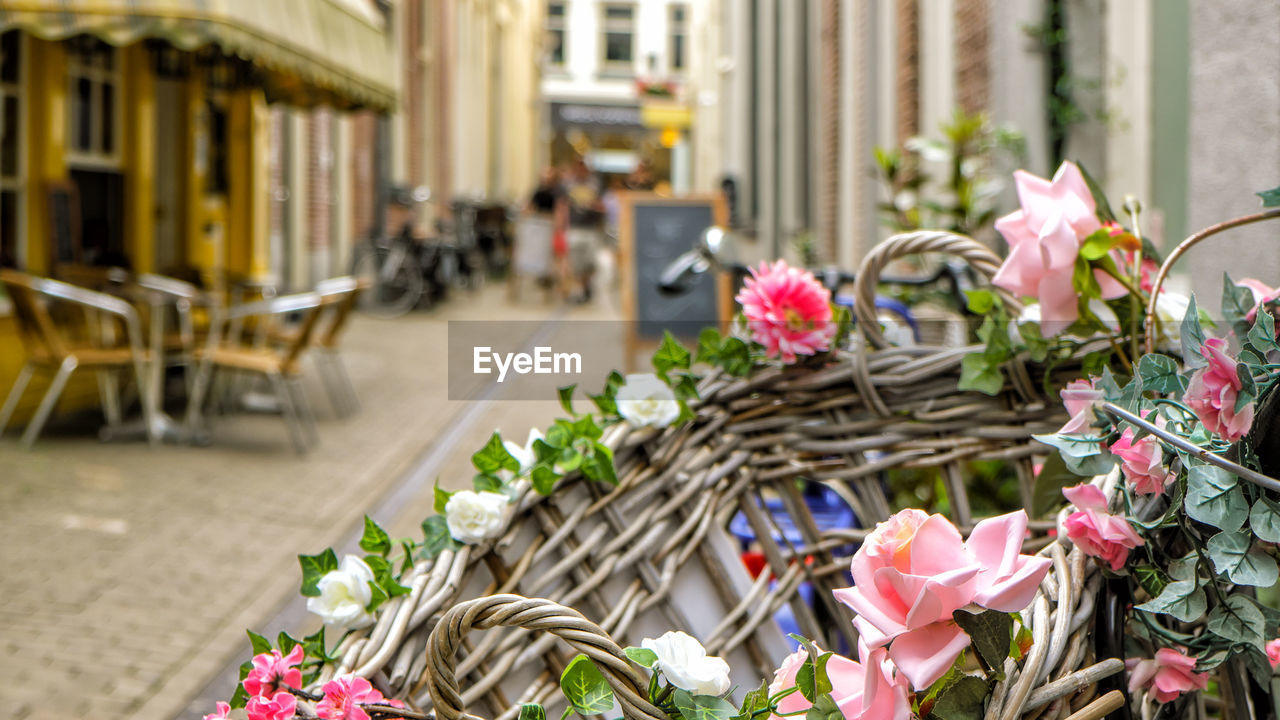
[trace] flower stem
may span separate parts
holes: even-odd
[[[1141,271],[1143,256],[1143,250],[1141,242],[1142,235],[1140,230],[1139,217],[1139,209],[1136,204],[1126,203],[1126,208],[1129,212],[1133,223],[1133,231],[1138,241],[1138,246],[1135,252],[1131,271],[1134,284],[1141,290]],[[1131,333],[1132,351],[1135,358],[1139,357],[1139,335],[1140,311],[1138,306],[1131,301],[1130,306]],[[1140,293],[1137,297],[1141,299]]]

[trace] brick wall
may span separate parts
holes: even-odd
[[[957,0],[955,6],[956,78],[956,100],[958,105],[968,113],[973,113],[986,110],[989,103],[989,75],[988,0]]]
[[[307,226],[304,237],[309,248],[314,249],[330,248],[332,244],[331,228],[333,197],[333,122],[332,111],[324,106],[310,112],[306,123],[307,133],[307,176],[306,180],[308,191]]]
[[[920,72],[919,39],[919,14],[916,0],[897,0],[897,55],[896,78],[897,113],[896,117],[897,133],[900,142],[920,133],[919,122],[919,76]]]
[[[376,116],[367,110],[352,115],[350,126],[351,134],[350,170],[351,198],[351,238],[358,240],[366,238],[374,222],[374,207],[375,203],[374,190],[376,186],[375,169],[375,150]]]

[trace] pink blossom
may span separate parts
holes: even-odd
[[[1099,558],[1108,563],[1113,571],[1119,571],[1124,565],[1131,549],[1143,545],[1144,541],[1136,533],[1123,516],[1113,515],[1107,512],[1107,502],[1101,490],[1087,483],[1063,489],[1064,496],[1079,509],[1064,521],[1067,537],[1087,555]]]
[[[1207,365],[1197,370],[1192,376],[1183,399],[1208,430],[1230,442],[1236,442],[1247,433],[1253,421],[1254,407],[1252,401],[1239,411],[1235,410],[1238,394],[1243,385],[1237,374],[1237,362],[1225,353],[1226,341],[1220,338],[1209,338],[1199,350],[1208,361]]]
[[[1130,674],[1129,689],[1131,693],[1143,688],[1151,691],[1156,701],[1160,703],[1167,703],[1173,701],[1185,692],[1206,689],[1209,677],[1207,673],[1195,672],[1196,658],[1186,656],[1185,649],[1161,648],[1155,654],[1155,659],[1130,658],[1126,660],[1126,667]]]
[[[1133,429],[1129,428],[1110,447],[1110,452],[1122,460],[1122,468],[1126,478],[1132,485],[1135,492],[1150,495],[1161,494],[1177,476],[1163,465],[1163,454],[1160,444],[1154,437],[1149,435],[1135,441]]]
[[[1255,279],[1249,278],[1244,278],[1235,282],[1237,286],[1244,287],[1250,290],[1253,297],[1253,307],[1246,316],[1247,321],[1254,322],[1259,307],[1280,299],[1280,288],[1273,288]]]
[[[398,707],[402,704],[398,701],[387,699],[364,678],[352,675],[342,675],[325,684],[322,689],[324,696],[316,706],[317,716],[326,720],[369,720],[369,716],[360,705],[372,703],[389,704]]]
[[[911,713],[906,681],[896,673],[883,648],[869,650],[864,643],[859,643],[860,663],[834,654],[825,665],[832,685],[832,696],[846,720],[909,720]],[[771,695],[795,686],[797,673],[808,657],[807,651],[802,649],[784,659],[769,688]],[[791,713],[807,710],[812,704],[796,691],[778,703],[778,712]],[[782,720],[778,715],[773,715],[770,720]]]
[[[249,720],[291,720],[294,716],[296,709],[296,698],[288,692],[281,691],[271,697],[263,696],[251,697],[245,707],[246,714]]]
[[[1273,669],[1280,667],[1280,637],[1266,643],[1265,647],[1269,662]]]
[[[304,651],[301,645],[295,645],[287,656],[282,656],[279,650],[274,649],[267,653],[259,654],[252,659],[252,668],[244,680],[243,685],[249,696],[269,696],[284,688],[302,688],[301,672],[297,667],[304,658]]]
[[[1018,554],[1026,524],[1025,514],[1020,525],[1016,514],[982,521],[966,544],[952,523],[940,514],[929,516],[918,510],[904,510],[879,525],[870,533],[852,559],[853,587],[834,590],[835,597],[855,611],[854,625],[871,650],[888,645],[888,656],[916,690],[927,687],[945,674],[970,640],[952,619],[952,612],[974,602],[991,603],[991,607],[1009,610],[1023,610],[1048,568],[1048,563]]]
[[[1084,239],[1102,227],[1096,216],[1096,207],[1080,169],[1072,162],[1064,162],[1049,181],[1020,170],[1014,173],[1021,209],[999,219],[995,226],[1009,244],[1009,255],[993,280],[996,285],[1024,296],[1037,298],[1041,308],[1041,332],[1047,337],[1063,331],[1078,318],[1078,296],[1072,281],[1076,260]],[[1122,297],[1126,291],[1119,282],[1099,270],[1094,271],[1105,299]]]
[[[758,269],[753,268],[736,300],[742,305],[753,340],[764,346],[768,356],[780,358],[784,363],[794,363],[797,355],[811,355],[828,350],[835,331],[830,304],[830,293],[809,272],[791,267],[782,259],[772,265],[762,262]]]
[[[229,704],[224,702],[216,702],[216,713],[206,714],[203,718],[203,720],[227,720],[229,713],[231,709]]]
[[[1087,380],[1074,380],[1067,384],[1060,394],[1070,418],[1068,422],[1059,430],[1059,434],[1082,434],[1090,432],[1091,426],[1095,420],[1094,407],[1095,402],[1103,398],[1103,392],[1096,387],[1097,379],[1091,378]]]

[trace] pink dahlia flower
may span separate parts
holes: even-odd
[[[1126,660],[1126,667],[1130,674],[1129,681],[1129,689],[1131,693],[1141,689],[1148,689],[1158,703],[1167,703],[1173,701],[1185,692],[1206,689],[1208,681],[1208,674],[1194,671],[1196,659],[1186,655],[1184,649],[1162,648],[1155,653],[1154,659],[1130,658]]]
[[[791,267],[782,259],[770,265],[764,262],[753,270],[735,299],[742,305],[753,340],[765,347],[767,356],[780,358],[784,363],[794,363],[798,355],[811,355],[828,350],[836,329],[830,305],[830,293],[807,271]]]
[[[344,675],[328,682],[322,688],[324,696],[316,705],[316,716],[325,720],[369,720],[370,716],[360,705],[364,704],[387,704],[398,707],[402,704],[398,701],[387,699],[364,678],[352,675]]]
[[[1103,227],[1096,215],[1096,206],[1078,165],[1064,161],[1050,181],[1020,170],[1013,173],[1021,208],[999,219],[995,226],[1009,244],[1009,255],[993,279],[995,285],[1028,297],[1036,298],[1041,306],[1041,333],[1047,337],[1061,333],[1078,318],[1078,296],[1072,281],[1077,256],[1085,238]],[[1104,299],[1119,298],[1127,292],[1121,284],[1101,271],[1094,270]]]
[[[1113,571],[1121,570],[1128,557],[1130,550],[1144,544],[1125,518],[1108,513],[1106,499],[1098,487],[1086,483],[1062,490],[1064,496],[1079,509],[1065,520],[1065,527],[1068,538],[1086,554],[1106,561]]]
[[[282,656],[279,650],[274,649],[267,653],[259,654],[252,659],[252,668],[244,680],[242,685],[250,696],[270,696],[281,690],[288,688],[299,689],[302,685],[301,672],[298,668],[304,657],[304,651],[301,645],[295,645],[287,656]]]
[[[859,643],[860,663],[835,655],[829,658],[826,668],[832,687],[832,695],[845,720],[908,720],[912,717],[907,685],[904,679],[896,673],[883,648],[869,650],[864,643]],[[808,658],[807,650],[802,649],[784,659],[769,687],[770,695],[795,687],[798,671]],[[784,698],[778,705],[778,712],[789,714],[806,710],[812,706],[798,691]],[[783,720],[779,715],[773,715],[770,720]]]
[[[264,696],[251,697],[246,704],[245,709],[248,720],[292,720],[296,711],[296,698],[288,692],[281,691],[270,697]]]
[[[1140,494],[1152,495],[1161,494],[1176,477],[1163,463],[1163,453],[1160,444],[1154,437],[1149,435],[1135,441],[1133,429],[1129,428],[1124,431],[1119,439],[1110,446],[1111,453],[1120,459],[1125,477],[1131,484],[1134,491]]]
[[[1237,361],[1225,353],[1226,341],[1220,338],[1209,338],[1200,349],[1201,354],[1208,360],[1208,364],[1195,372],[1191,378],[1183,399],[1209,431],[1234,444],[1249,431],[1254,415],[1254,404],[1251,402],[1237,412],[1235,408],[1238,395],[1243,385],[1237,374]]]

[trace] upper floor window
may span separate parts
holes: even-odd
[[[566,7],[565,2],[549,2],[548,7],[547,25],[548,53],[548,61],[552,66],[563,67],[566,61],[566,42],[567,38]]]
[[[606,3],[603,7],[603,64],[606,70],[623,71],[633,71],[635,10],[632,4]]]
[[[73,162],[101,165],[119,165],[119,111],[120,64],[117,49],[95,38],[82,36],[68,42],[68,157]]]
[[[669,7],[669,29],[670,34],[669,53],[669,64],[672,72],[681,72],[685,70],[687,65],[687,25],[688,9],[683,5],[676,4]]]

